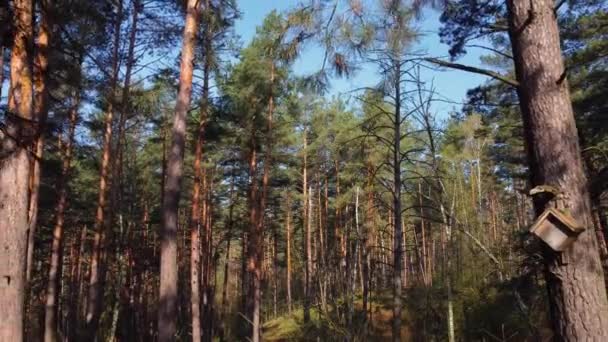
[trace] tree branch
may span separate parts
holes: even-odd
[[[517,87],[520,85],[517,81],[490,70],[475,67],[456,63],[445,61],[435,58],[425,58],[424,60],[431,63],[444,67],[461,70],[473,73],[484,75],[493,78],[513,87]]]

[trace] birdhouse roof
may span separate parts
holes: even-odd
[[[576,221],[572,216],[557,209],[553,208],[548,208],[540,215],[530,229],[530,232],[534,232],[544,221],[549,219],[553,217],[559,221],[572,232],[578,234],[579,234],[586,229]]]

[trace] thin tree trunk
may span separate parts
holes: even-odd
[[[262,180],[262,190],[254,226],[250,236],[250,241],[254,242],[253,246],[254,250],[250,250],[250,265],[254,266],[252,270],[252,292],[250,295],[253,300],[253,304],[251,316],[252,328],[251,341],[256,342],[260,341],[261,321],[260,317],[261,299],[261,281],[263,257],[264,256],[263,247],[263,239],[265,227],[265,213],[270,173],[270,168],[272,161],[272,131],[274,104],[274,97],[272,93],[272,89],[275,75],[274,65],[271,61],[270,73],[271,93],[269,99],[268,107],[266,141],[266,150],[264,160],[264,166]],[[255,256],[255,260],[251,259]]]
[[[511,43],[515,64],[517,80],[520,85],[517,89],[524,123],[524,132],[531,175],[531,186],[551,185],[563,192],[563,198],[553,201],[546,197],[536,196],[534,200],[535,215],[540,215],[549,206],[566,207],[572,216],[587,229],[570,248],[559,255],[545,248],[546,282],[548,288],[551,317],[555,339],[567,341],[602,340],[608,336],[608,302],[597,244],[592,227],[590,200],[582,162],[578,135],[575,123],[561,50],[558,25],[554,9],[554,0],[508,0],[507,4]]]
[[[199,114],[199,124],[196,137],[194,156],[194,164],[193,168],[194,176],[192,197],[191,218],[191,261],[190,265],[191,269],[191,298],[192,338],[193,342],[200,342],[201,338],[201,304],[200,285],[201,276],[199,272],[201,269],[201,253],[200,249],[201,243],[199,238],[201,227],[201,186],[203,173],[201,166],[204,142],[205,126],[208,115],[208,91],[209,65],[206,58],[204,69],[203,93],[201,101],[201,106]],[[207,216],[203,214],[203,219]],[[208,253],[202,253],[206,256]],[[206,245],[204,247],[206,252]]]
[[[246,276],[244,288],[246,290],[243,294],[245,298],[245,312],[249,321],[246,323],[251,325],[248,329],[249,333],[248,336],[253,336],[253,315],[255,311],[255,283],[256,272],[260,273],[257,254],[260,242],[256,233],[258,214],[257,210],[259,206],[257,202],[258,198],[257,159],[254,122],[251,122],[252,130],[250,139],[249,170],[249,226],[247,238],[246,263]]]
[[[286,220],[286,264],[287,262],[286,269],[286,287],[287,297],[288,311],[291,316],[292,310],[292,305],[291,282],[291,228],[291,197],[288,191],[286,202],[287,209]]]
[[[38,121],[35,145],[35,156],[32,161],[30,180],[29,220],[26,273],[26,281],[29,285],[31,278],[34,250],[35,232],[37,223],[40,176],[41,172],[40,167],[44,146],[44,133],[48,112],[48,89],[47,85],[48,81],[49,47],[52,32],[51,3],[47,0],[42,0],[40,3],[40,20],[36,42],[36,52],[34,58],[33,72],[34,90],[34,116]]]
[[[227,297],[229,277],[229,272],[231,245],[234,222],[234,207],[236,203],[234,185],[235,187],[235,182],[234,169],[233,172],[230,185],[230,202],[227,226],[227,234],[226,257],[224,267],[224,278],[222,286],[222,299],[221,303],[222,307],[220,321],[221,326],[220,331],[220,341],[224,341],[225,337],[226,321],[225,315],[228,311],[227,302]]]
[[[64,216],[68,203],[68,181],[71,168],[72,153],[76,123],[78,119],[78,111],[80,103],[79,95],[76,95],[73,107],[70,111],[70,120],[68,134],[63,158],[61,176],[58,186],[59,197],[57,202],[55,224],[53,231],[53,237],[50,260],[49,275],[47,285],[45,311],[45,323],[44,338],[45,342],[52,342],[57,341],[58,336],[57,331],[57,309],[58,295],[60,290],[59,285],[59,270],[62,269],[62,255]]]
[[[401,212],[401,154],[400,150],[401,136],[401,92],[400,88],[401,84],[401,74],[400,61],[395,61],[394,63],[397,80],[395,83],[395,108],[393,122],[394,127],[393,138],[393,203],[394,225],[395,229],[394,234],[394,243],[393,247],[394,251],[393,260],[394,265],[393,276],[393,318],[392,333],[393,341],[397,342],[401,340],[401,332],[402,288],[401,284],[403,233],[402,235]]]
[[[167,177],[163,191],[161,236],[160,279],[158,323],[159,342],[175,341],[177,309],[177,285],[178,279],[176,238],[178,227],[178,210],[183,169],[183,161],[186,133],[186,114],[190,105],[192,89],[193,65],[195,55],[196,37],[199,27],[199,0],[187,0],[185,25],[183,35],[180,72],[180,82],[174,116],[171,146],[167,163]]]
[[[76,339],[76,331],[78,326],[77,322],[79,321],[79,310],[81,291],[80,291],[82,279],[82,261],[84,258],[84,251],[86,242],[87,226],[83,225],[78,242],[79,246],[74,260],[73,261],[74,272],[69,303],[67,319],[69,323],[69,330],[66,332],[68,341],[72,341]]]
[[[108,99],[108,106],[105,113],[103,143],[100,173],[100,178],[98,198],[94,227],[95,235],[94,239],[90,265],[90,275],[87,299],[87,309],[86,316],[87,334],[86,339],[92,340],[96,333],[101,307],[102,297],[102,253],[105,248],[106,222],[105,212],[107,204],[108,187],[111,157],[113,122],[115,94],[119,69],[119,49],[121,34],[120,30],[122,22],[123,10],[123,0],[119,0],[117,6],[117,15],[114,30],[113,50],[112,59],[112,71],[109,88]]]
[[[308,191],[307,174],[307,131],[305,127],[303,134],[303,174],[302,178],[303,200],[303,226],[304,236],[303,240],[304,246],[305,273],[304,278],[304,311],[303,315],[305,324],[310,321],[310,311],[311,299],[310,282],[312,270],[311,240],[310,221],[308,213],[309,209],[308,199],[309,195],[307,192]]]
[[[4,130],[0,131],[0,141],[2,160],[0,164],[0,226],[2,230],[0,237],[0,286],[0,335],[0,341],[23,341],[24,298],[26,282],[25,278],[28,219],[28,184],[30,176],[30,159],[28,149],[28,142],[21,142],[26,136],[29,124],[33,119],[33,98],[30,48],[33,42],[33,4],[31,0],[13,0],[15,34],[11,57],[10,70],[11,74],[8,107],[9,113],[6,118]]]

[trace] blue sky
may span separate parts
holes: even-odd
[[[274,9],[283,12],[296,5],[300,0],[238,0],[239,7],[242,13],[242,17],[236,24],[236,31],[246,45],[255,34],[257,26],[261,24],[265,16]],[[455,70],[436,71],[426,70],[422,76],[425,81],[432,81],[437,91],[442,97],[455,102],[461,102],[465,97],[467,90],[485,82],[487,78],[477,75]],[[423,35],[414,48],[417,51],[425,51],[432,57],[443,57],[448,55],[448,46],[440,43],[437,33],[440,27],[439,18],[440,13],[429,9],[420,21],[415,24]],[[333,79],[328,96],[338,96],[346,99],[350,90],[364,86],[371,86],[377,83],[377,78],[373,69],[364,66],[355,76],[349,79]],[[308,46],[293,67],[295,73],[300,75],[310,73],[319,69],[322,61],[322,51],[319,47]],[[459,109],[461,105],[448,103],[437,103],[434,108],[442,118],[450,111]],[[480,51],[472,50],[458,62],[472,65],[479,64]]]

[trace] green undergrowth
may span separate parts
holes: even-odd
[[[346,336],[350,335],[352,341],[385,341],[391,338],[392,334],[391,330],[392,312],[387,302],[382,297],[376,302],[371,303],[370,321],[366,324],[363,318],[362,303],[360,299],[355,301],[355,310],[351,326],[347,327],[340,323],[335,312],[323,313],[316,309],[311,309],[311,320],[304,324],[302,308],[297,308],[290,314],[282,315],[266,322],[263,327],[264,341],[343,341]],[[404,322],[402,332],[402,340],[409,340],[409,327],[407,313],[404,313]]]

